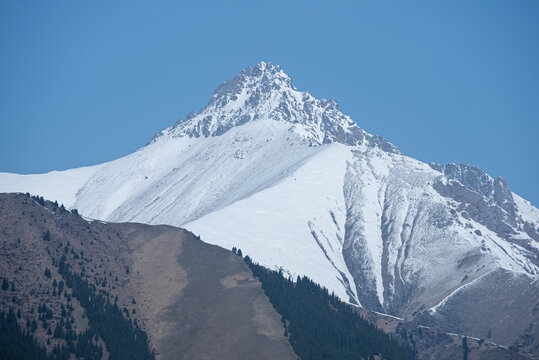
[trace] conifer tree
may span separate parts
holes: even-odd
[[[462,340],[463,354],[463,360],[468,360],[469,349],[467,341],[467,337],[465,335]]]

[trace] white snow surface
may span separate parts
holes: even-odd
[[[50,200],[56,200],[67,207],[72,207],[77,197],[77,193],[94,173],[104,166],[104,164],[94,166],[77,168],[64,171],[53,171],[43,174],[29,174],[25,175],[10,173],[0,172],[0,186],[1,192],[7,193],[26,192],[30,192],[35,195],[38,194]]]
[[[523,220],[532,224],[539,228],[539,211],[536,207],[532,205],[532,203],[513,193],[513,198],[518,209],[518,211]]]
[[[284,269],[286,273],[293,278],[307,274],[317,282],[332,290],[343,299],[348,300],[350,296],[357,300],[354,283],[342,256],[342,252],[346,218],[346,207],[342,190],[347,161],[351,158],[350,149],[340,144],[334,144],[322,148],[287,177],[274,186],[263,190],[249,197],[220,210],[213,212],[183,226],[210,242],[228,248],[237,247],[263,265],[275,269]],[[350,281],[349,294],[344,284]]]

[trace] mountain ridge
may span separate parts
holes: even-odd
[[[211,136],[218,136],[236,126],[240,126],[248,122],[266,118],[278,121],[286,122],[292,125],[302,125],[303,128],[294,128],[290,129],[301,133],[310,146],[317,146],[334,142],[339,142],[349,145],[357,145],[366,142],[372,146],[379,146],[388,151],[400,153],[399,149],[381,137],[369,134],[358,126],[350,117],[343,114],[340,110],[336,100],[317,99],[307,92],[300,92],[293,84],[291,79],[279,66],[261,61],[257,66],[245,68],[233,78],[226,81],[217,87],[206,106],[197,113],[190,112],[185,119],[177,121],[176,124],[163,130],[154,136],[150,143],[160,136],[167,135],[174,137],[188,136],[192,137]]]
[[[341,299],[374,310],[410,319],[421,318],[446,330],[484,338],[490,333],[503,345],[510,346],[538,320],[530,303],[521,303],[527,316],[512,319],[511,333],[504,332],[494,320],[485,318],[483,324],[468,324],[443,309],[478,311],[478,289],[484,289],[492,302],[481,303],[483,308],[498,311],[499,302],[516,302],[518,290],[530,295],[538,293],[538,247],[539,210],[511,192],[502,178],[493,179],[480,169],[466,165],[427,164],[404,155],[390,143],[363,130],[338,109],[336,102],[315,99],[296,90],[280,68],[261,63],[219,86],[205,108],[159,133],[147,146],[128,156],[94,167],[33,176],[0,174],[0,191],[38,193],[77,208],[86,217],[117,222],[130,221],[181,226],[201,236],[204,241],[227,248],[239,246],[263,266],[281,270],[291,276],[306,275],[337,294]],[[511,293],[494,291],[509,274],[519,286]]]

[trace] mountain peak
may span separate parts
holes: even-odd
[[[299,134],[310,147],[336,142],[354,146],[364,143],[381,148],[386,151],[399,152],[397,148],[380,137],[369,134],[360,128],[350,117],[343,114],[335,100],[317,99],[307,92],[298,91],[287,74],[277,65],[263,61],[252,67],[247,67],[234,77],[218,86],[206,106],[198,113],[189,113],[185,119],[179,121],[173,126],[164,130],[156,136],[167,135],[174,137],[202,137],[219,136],[233,128],[256,120],[271,120],[291,124],[291,130]]]
[[[233,78],[226,81],[217,87],[212,96],[208,105],[217,104],[225,104],[232,100],[236,100],[237,96],[242,93],[243,89],[248,88],[256,88],[261,92],[266,93],[272,90],[283,92],[287,90],[296,90],[290,78],[279,66],[262,61],[255,66],[245,68],[237,75]]]
[[[242,75],[248,77],[258,78],[262,81],[266,81],[274,79],[279,79],[287,81],[291,83],[289,76],[283,71],[279,65],[275,65],[270,62],[261,61],[256,66],[244,68],[239,75]]]
[[[275,74],[283,75],[288,78],[288,75],[283,71],[279,65],[275,65],[270,62],[260,61],[256,66],[252,67],[247,67],[240,72],[248,75],[255,76],[259,76],[263,74],[270,75],[277,75]]]

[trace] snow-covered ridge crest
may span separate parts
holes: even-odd
[[[290,124],[290,131],[300,134],[307,144],[315,146],[337,142],[348,145],[366,144],[372,146],[378,146],[387,151],[399,153],[398,149],[380,137],[371,135],[360,128],[350,117],[343,114],[335,100],[317,99],[307,92],[297,91],[290,78],[279,66],[261,61],[257,66],[244,68],[238,75],[218,86],[205,108],[198,113],[191,113],[184,119],[178,121],[175,125],[164,130],[157,134],[154,140],[163,136],[178,137],[201,137],[220,136],[232,128],[250,122],[262,119],[269,119]]]

